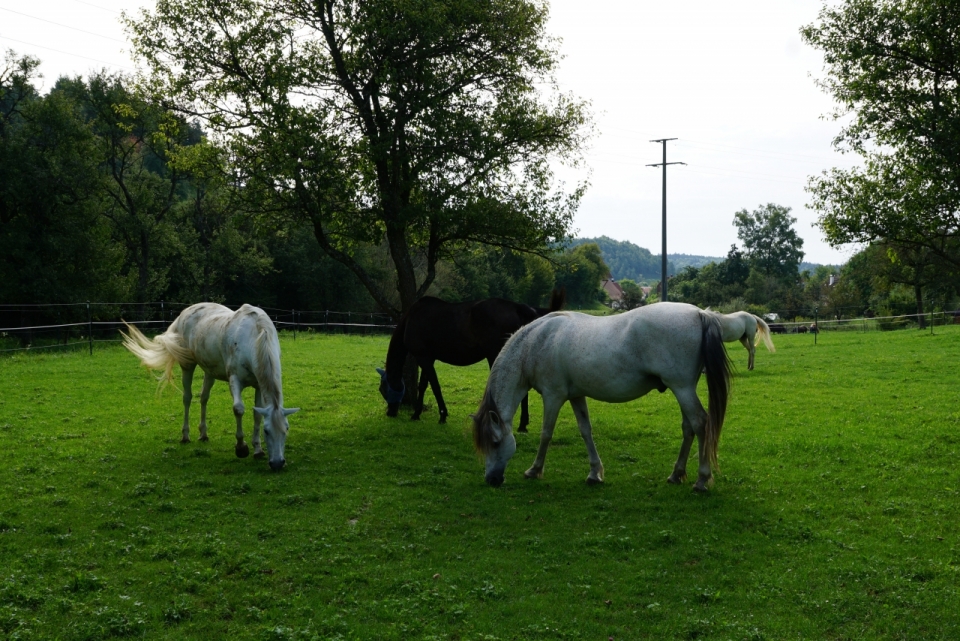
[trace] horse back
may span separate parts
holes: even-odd
[[[263,324],[260,316],[267,316],[261,309],[245,304],[235,312],[226,307],[213,303],[202,303],[189,308],[178,318],[179,326],[178,331],[182,334],[187,345],[193,352],[197,363],[203,370],[219,380],[228,381],[231,375],[236,375],[245,386],[257,386],[257,339]],[[267,318],[268,327],[274,328]],[[276,336],[275,328],[271,335]]]

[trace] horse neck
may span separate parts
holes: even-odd
[[[406,329],[408,316],[405,314],[398,323],[390,341],[386,358],[385,369],[387,373],[388,380],[393,388],[397,389],[402,378],[403,369],[407,354],[407,349],[404,342],[404,337]]]
[[[508,352],[505,346],[498,357],[490,374],[487,387],[490,391],[493,402],[502,421],[511,423],[522,400],[530,389],[523,376],[521,360],[513,350]]]

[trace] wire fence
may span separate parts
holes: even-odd
[[[96,303],[17,305],[0,305],[0,354],[38,350],[51,351],[77,349],[87,349],[92,354],[95,344],[118,343],[122,340],[119,333],[125,322],[135,326],[146,334],[161,333],[190,304],[160,301],[147,303]],[[390,315],[381,313],[302,310],[287,310],[263,307],[280,333],[291,334],[295,340],[300,333],[391,334],[396,324]]]
[[[39,350],[47,351],[86,349],[92,354],[94,345],[121,342],[120,331],[125,321],[148,334],[162,332],[190,304],[160,301],[147,303],[107,303],[0,305],[0,354]],[[396,326],[391,316],[383,313],[303,310],[288,310],[264,307],[277,329],[295,339],[302,333],[391,334]],[[888,331],[908,329],[934,331],[936,327],[951,324],[960,324],[960,310],[891,316],[839,319],[815,317],[801,321],[768,321],[773,334]]]
[[[906,330],[906,329],[934,331],[936,327],[960,323],[960,310],[955,311],[937,311],[920,314],[909,314],[894,316],[879,316],[844,319],[824,318],[817,317],[801,321],[768,321],[771,333],[784,334],[833,332],[860,332]]]

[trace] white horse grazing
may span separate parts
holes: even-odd
[[[264,419],[264,434],[269,452],[269,466],[277,471],[285,465],[284,448],[289,427],[287,417],[299,410],[283,408],[280,350],[276,329],[266,313],[256,307],[244,305],[236,311],[215,303],[200,303],[184,310],[165,332],[150,340],[134,327],[126,323],[130,335],[124,334],[124,346],[141,360],[142,364],[150,369],[163,371],[162,384],[171,382],[174,363],[179,364],[182,371],[184,418],[181,443],[189,443],[189,409],[192,398],[192,381],[195,369],[198,364],[204,373],[201,397],[200,441],[207,441],[206,406],[214,381],[218,379],[229,382],[237,426],[235,453],[242,458],[249,455],[249,448],[244,441],[242,419],[245,409],[241,395],[243,388],[252,387],[256,389],[253,441],[255,459],[264,457],[259,435],[261,418]]]
[[[520,329],[509,339],[493,365],[482,402],[473,418],[473,435],[476,448],[485,458],[487,483],[496,487],[503,483],[505,467],[517,448],[511,426],[518,404],[531,387],[543,396],[543,424],[538,452],[532,467],[523,474],[528,478],[542,478],[546,453],[561,406],[569,399],[588,452],[591,467],[587,483],[603,483],[604,469],[593,442],[586,397],[607,402],[627,402],[656,389],[661,392],[671,389],[681,408],[683,439],[678,458],[668,482],[681,483],[686,476],[686,464],[694,435],[698,438],[699,459],[698,478],[693,490],[705,491],[710,483],[729,394],[731,372],[716,313],[703,311],[689,304],[662,302],[615,316],[599,317],[569,312],[554,312]],[[705,411],[697,394],[697,383],[705,367],[709,393],[709,414]]]
[[[769,327],[763,319],[744,311],[739,311],[731,314],[716,314],[721,326],[723,342],[739,341],[749,352],[748,370],[754,370],[755,345],[762,339],[769,352],[776,352],[772,341]]]

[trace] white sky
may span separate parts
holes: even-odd
[[[813,78],[822,76],[821,55],[800,42],[799,28],[816,20],[822,0],[675,0],[665,3],[631,0],[552,0],[550,33],[560,39],[563,58],[558,77],[562,89],[592,102],[597,133],[588,156],[591,185],[574,223],[580,236],[607,236],[636,243],[656,254],[660,253],[661,170],[644,165],[661,162],[662,148],[650,139],[679,138],[668,144],[668,160],[688,163],[668,168],[668,252],[723,256],[737,240],[733,212],[771,202],[791,207],[808,262],[843,263],[853,249],[832,250],[822,239],[804,188],[808,177],[832,166],[850,166],[854,159],[833,152],[830,144],[840,125],[821,117],[833,109],[830,99],[814,86]],[[134,69],[118,18],[120,11],[153,4],[150,0],[35,0],[31,2],[0,0],[0,48],[39,56],[46,90],[62,75],[83,75],[102,67],[128,72]],[[584,177],[581,173],[564,175],[571,182]]]

